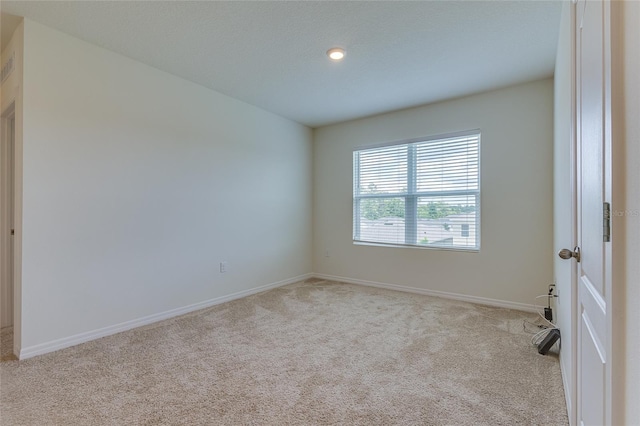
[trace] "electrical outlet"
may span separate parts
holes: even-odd
[[[324,253],[324,257],[328,258],[329,256],[330,258],[329,250],[327,249],[325,249]]]
[[[228,266],[227,261],[221,261],[220,264],[220,273],[225,273],[227,272],[227,268]]]
[[[551,283],[548,287],[548,295],[552,298],[558,298],[559,296],[558,290],[555,282],[553,283]]]

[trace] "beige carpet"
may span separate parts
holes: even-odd
[[[540,356],[530,342],[531,335],[523,331],[523,319],[535,320],[535,315],[454,301],[340,283],[316,280],[287,286],[29,360],[0,363],[0,423],[4,425],[287,425],[341,424],[346,425],[567,425],[558,359],[553,356]]]
[[[13,353],[13,327],[9,326],[0,329],[0,362],[4,361],[17,360],[17,357]],[[1,413],[1,407],[0,409],[0,415]]]

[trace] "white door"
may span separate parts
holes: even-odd
[[[608,205],[610,198],[610,149],[611,145],[610,72],[610,3],[605,0],[578,0],[576,15],[576,40],[577,184],[577,210],[578,248],[574,250],[578,261],[577,319],[577,420],[580,425],[611,425],[611,330],[610,326],[611,276],[611,258]]]

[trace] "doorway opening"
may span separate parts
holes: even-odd
[[[14,303],[14,249],[15,175],[15,102],[1,115],[0,174],[0,303],[0,361],[16,359],[13,350]]]

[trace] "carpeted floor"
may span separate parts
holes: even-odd
[[[17,360],[17,357],[13,353],[13,327],[9,326],[0,329],[0,362],[6,361]],[[0,415],[1,413],[1,406],[0,408]]]
[[[312,279],[276,289],[32,359],[0,362],[0,423],[4,425],[312,425],[316,424],[349,425],[567,425],[558,357],[539,355],[523,328],[523,319],[535,320],[535,315],[406,293]]]

